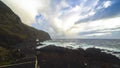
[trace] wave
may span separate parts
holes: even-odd
[[[120,49],[113,46],[112,47],[107,45],[105,47],[105,43],[104,46],[98,46],[93,44],[93,45],[88,44],[84,42],[78,42],[80,43],[73,41],[62,41],[64,40],[60,41],[62,40],[56,41],[50,40],[49,41],[39,42],[44,45],[43,46],[39,46],[35,47],[38,49],[51,45],[53,45],[66,48],[72,49],[76,49],[81,48],[85,50],[89,48],[96,48],[101,49],[102,52],[108,53],[114,55],[120,59]]]

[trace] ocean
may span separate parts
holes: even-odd
[[[43,44],[43,46],[39,46],[35,48],[39,49],[42,48],[46,46],[53,45],[66,48],[73,49],[81,48],[85,49],[90,48],[97,48],[101,49],[102,52],[104,52],[114,55],[120,59],[120,39],[56,39],[52,40],[48,40],[43,42],[39,42]]]

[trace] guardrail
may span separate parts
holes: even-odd
[[[0,66],[0,68],[8,67],[20,65],[25,64],[27,64],[32,63],[37,61],[28,61],[30,62],[26,62],[14,64],[6,65]]]

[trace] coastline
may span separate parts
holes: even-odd
[[[103,52],[99,49],[95,48],[89,48],[85,50],[81,48],[75,49],[70,49],[62,47],[59,47],[54,45],[51,45],[47,46],[37,50],[38,53],[39,51],[39,54],[37,54],[38,60],[38,64],[40,67],[41,68],[120,68],[120,59],[115,56],[111,54],[106,54],[108,53]],[[20,65],[12,66],[12,68],[27,68],[25,67],[33,68],[35,64],[35,62],[31,62],[33,63],[24,64]],[[35,57],[33,55],[31,58],[26,58],[18,60],[20,61],[13,62],[16,63],[22,63],[30,61],[35,61]],[[2,67],[5,68],[10,68],[8,67]],[[28,53],[29,57],[31,54],[29,55]]]

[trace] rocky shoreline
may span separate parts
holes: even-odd
[[[100,49],[94,48],[89,48],[85,50],[81,48],[75,49],[70,49],[62,47],[60,47],[53,45],[48,45],[48,46],[41,48],[37,50],[33,50],[37,52],[32,53],[31,52],[29,48],[24,48],[25,50],[21,50],[20,52],[25,54],[23,55],[27,55],[27,57],[25,57],[14,62],[13,64],[17,64],[21,63],[30,62],[32,61],[32,63],[19,65],[8,67],[2,67],[5,68],[26,68],[26,67],[30,68],[34,68],[35,64],[35,59],[36,61],[35,54],[38,58],[38,64],[40,67],[41,68],[120,68],[120,59],[113,55],[109,54],[106,53],[101,51]],[[23,51],[27,50],[27,52],[25,52]],[[29,51],[30,53],[28,53]]]
[[[42,68],[120,68],[120,59],[117,58],[117,57],[110,54],[104,53],[106,52],[101,52],[101,50],[99,49],[93,48],[89,48],[85,50],[81,49],[83,48],[76,49],[72,50],[74,49],[70,49],[61,47],[57,47],[53,45],[49,45],[49,46],[42,48],[39,50],[37,50],[41,52],[40,53],[38,56],[39,60],[39,64],[41,67]]]

